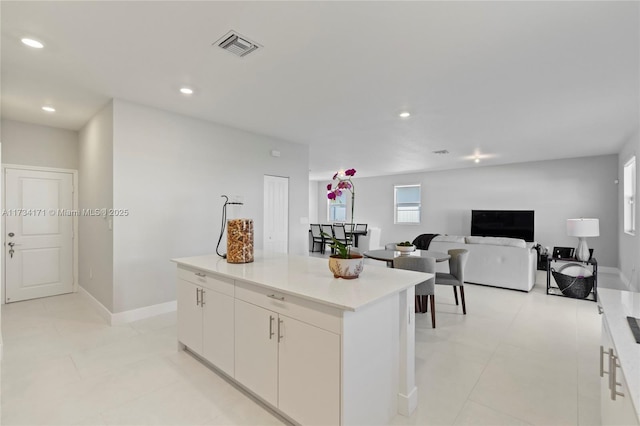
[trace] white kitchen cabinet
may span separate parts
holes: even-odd
[[[278,406],[277,391],[277,359],[278,355],[277,328],[277,314],[263,308],[235,299],[235,379],[262,398],[274,406]]]
[[[232,377],[234,373],[234,314],[233,281],[212,277],[202,272],[185,270],[180,269],[177,287],[178,319],[178,341],[195,353],[201,356]]]
[[[600,356],[601,396],[601,419],[603,425],[620,425],[631,426],[639,424],[629,391],[608,325],[606,316],[603,316],[602,325]]]
[[[236,345],[235,349],[236,359],[235,379],[269,403],[278,408],[298,423],[308,425],[340,424],[340,340],[339,335],[267,309],[236,299],[235,303]]]
[[[280,339],[278,357],[279,408],[299,423],[307,425],[339,425],[340,418],[340,336],[336,334],[280,314]]]
[[[177,285],[177,311],[178,315],[177,322],[178,341],[197,354],[202,354],[202,328],[203,324],[202,320],[203,314],[200,305],[200,294],[202,287],[196,285],[178,278]]]

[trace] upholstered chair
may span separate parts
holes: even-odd
[[[435,276],[415,286],[416,312],[427,313],[427,304],[430,299],[432,327],[436,328],[435,309]],[[435,274],[436,264],[435,258],[429,257],[403,256],[398,256],[393,261],[393,267],[399,269],[404,269]]]
[[[464,270],[469,255],[469,251],[465,249],[452,249],[447,252],[451,256],[449,260],[449,273],[436,273],[435,282],[436,285],[448,285],[453,287],[456,306],[459,304],[457,291],[456,288],[460,286],[460,296],[462,304],[463,314],[466,314],[466,308],[464,292]]]
[[[391,250],[395,251],[396,249],[396,243],[388,243],[386,244],[385,245],[385,250]]]

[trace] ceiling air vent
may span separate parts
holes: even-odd
[[[232,30],[213,44],[239,57],[243,57],[251,52],[263,47]]]
[[[449,154],[449,151],[445,149],[441,150],[438,150],[432,152],[435,154],[442,155]]]

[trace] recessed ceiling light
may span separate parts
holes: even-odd
[[[43,106],[42,109],[43,110],[47,112],[50,112],[51,113],[56,111],[55,108],[54,108],[50,106]]]
[[[40,49],[44,47],[44,44],[39,41],[33,39],[27,38],[22,38],[21,41],[24,44],[30,47]]]
[[[479,163],[480,162],[480,158],[478,157],[477,156],[474,160],[475,163]]]
[[[399,117],[403,118],[407,118],[411,116],[411,114],[410,113],[405,111],[406,112],[401,112],[399,115]]]
[[[193,94],[193,90],[190,88],[186,87],[182,87],[180,90],[181,93],[186,95],[190,95]]]

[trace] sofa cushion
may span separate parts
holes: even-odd
[[[438,235],[431,240],[434,242],[446,242],[459,243],[464,244],[465,242],[465,238],[464,236],[444,235]]]
[[[469,236],[464,238],[467,244],[484,244],[491,245],[508,246],[520,248],[526,248],[526,242],[521,239],[497,237],[479,237]]]

